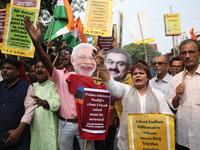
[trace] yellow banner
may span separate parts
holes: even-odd
[[[173,116],[164,114],[129,114],[128,117],[128,127],[129,145],[129,149],[132,150],[174,150],[175,148],[174,124],[174,120]]]
[[[84,26],[84,33],[87,34],[103,36],[111,36],[112,32],[112,19],[113,5],[114,1],[112,0],[88,0],[87,3],[86,14]]]
[[[9,4],[7,4],[6,7],[6,14],[5,25],[3,41],[3,46],[1,47],[2,51],[2,53],[7,54],[33,58],[34,56],[34,47],[32,43],[32,41],[25,28],[24,23],[24,16],[29,16],[31,21],[34,24],[32,25],[36,25],[37,9],[33,9],[17,6]]]
[[[165,25],[165,32],[166,36],[179,35],[181,34],[181,28],[180,19],[180,15],[179,13],[176,13],[172,14],[166,14],[164,15]]]
[[[1,9],[0,12],[0,48],[1,48],[3,41],[4,30],[5,22],[6,13],[6,9]]]

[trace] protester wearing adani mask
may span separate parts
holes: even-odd
[[[77,45],[74,49],[71,55],[71,62],[73,66],[76,73],[80,75],[91,76],[94,72],[96,68],[96,63],[92,55],[92,50],[96,48],[89,44],[85,43],[80,43],[82,44]]]
[[[130,65],[130,57],[128,53],[125,53],[127,52],[123,50],[118,48],[114,48],[114,49],[107,51],[106,54],[104,61],[107,69],[109,70],[111,76],[112,76],[114,80],[125,84],[133,85],[133,83],[130,75],[131,74],[127,75]],[[122,110],[122,102],[120,98],[113,98],[116,100],[114,104],[114,109],[111,115],[110,124],[108,132],[106,138],[106,149],[114,149],[114,145],[116,130],[119,126],[119,119],[121,118]]]
[[[116,81],[120,81],[124,80],[128,72],[130,65],[130,58],[129,54],[125,51],[121,49],[116,48],[111,50],[110,50],[106,52],[105,60],[105,64],[109,71],[111,75],[114,79]]]

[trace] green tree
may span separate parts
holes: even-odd
[[[139,59],[145,60],[145,53],[143,44],[137,45],[135,45],[131,43],[130,44],[124,45],[123,48],[131,57],[131,64],[133,64]],[[146,49],[147,53],[148,60],[151,64],[153,59],[156,56],[160,55],[161,53],[155,50],[153,50],[150,44],[145,44]]]
[[[41,5],[40,3],[41,7],[40,5],[40,10],[46,10],[51,14],[49,15],[53,15],[54,9],[57,2],[57,0],[41,0]],[[74,12],[77,11],[81,12],[85,11],[84,8],[84,2],[87,0],[75,0],[71,1],[73,0],[68,0],[72,7]],[[9,4],[11,0],[1,0],[2,3],[6,5],[8,2]]]

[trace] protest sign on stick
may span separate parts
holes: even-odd
[[[95,42],[97,47],[98,46],[100,49],[101,50],[105,51],[103,52],[113,49],[113,42],[118,42],[116,41],[117,37],[117,29],[116,24],[113,24],[112,35],[108,37],[100,36],[98,36],[93,39],[97,40]]]
[[[112,0],[88,0],[87,3],[86,14],[84,26],[84,33],[86,34],[104,36],[111,36],[112,26],[112,17],[113,5],[114,1]]]
[[[36,25],[37,9],[32,9],[24,7],[17,6],[9,4],[7,4],[6,7],[6,13],[5,26],[3,40],[3,46],[1,47],[2,51],[2,53],[20,56],[24,57],[28,57],[33,58],[34,56],[34,47],[32,43],[32,41],[25,28],[24,23],[24,16],[29,16],[31,21],[34,24],[32,25]]]
[[[148,61],[147,57],[146,46],[145,48],[145,43],[150,43],[155,41],[155,39],[153,37],[153,32],[152,27],[150,22],[150,18],[147,12],[142,12],[144,13],[139,13],[132,18],[130,24],[129,29],[130,27],[130,32],[131,38],[133,42],[133,44],[143,44],[145,53],[145,57],[146,61]]]
[[[76,103],[78,123],[79,127],[79,133],[81,138],[85,138],[88,140],[105,140],[106,135],[109,126],[111,113],[113,109],[114,101],[110,94],[106,89],[105,85],[101,83],[97,85],[94,82],[93,77],[89,76],[79,75],[75,74],[71,74],[66,80],[68,84],[71,93],[73,93],[75,97]]]

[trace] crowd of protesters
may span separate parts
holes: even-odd
[[[115,142],[117,129],[119,126],[118,143],[118,148],[122,150],[129,150],[127,122],[128,113],[169,114],[175,117],[176,125],[176,150],[198,150],[200,146],[200,117],[200,94],[199,90],[200,80],[199,56],[200,48],[198,42],[192,39],[187,39],[180,44],[179,50],[180,56],[170,59],[165,55],[156,56],[153,61],[152,65],[156,73],[156,77],[152,78],[150,67],[146,61],[139,60],[131,67],[130,57],[124,50],[117,48],[107,51],[104,58],[100,50],[89,44],[80,44],[73,48],[66,46],[62,47],[59,51],[59,61],[62,67],[61,69],[57,69],[44,51],[40,43],[40,28],[35,28],[27,17],[25,17],[25,27],[31,38],[41,62],[36,63],[31,66],[28,78],[22,75],[23,64],[16,59],[5,59],[1,61],[1,65],[0,100],[0,137],[2,141],[0,143],[0,149],[5,150],[71,150],[84,150],[113,150],[115,146]],[[113,111],[112,111],[107,134],[105,140],[94,140],[88,141],[85,145],[85,139],[80,137],[78,126],[78,118],[75,97],[67,83],[66,80],[72,74],[83,75],[89,77],[98,77],[105,85],[112,96],[116,97]],[[74,83],[79,81],[73,80]]]

